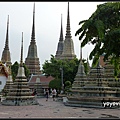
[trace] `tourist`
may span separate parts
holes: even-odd
[[[46,90],[46,101],[48,101],[49,93],[48,87]]]
[[[34,96],[37,95],[37,92],[35,88],[32,95]]]
[[[53,102],[54,101],[55,101],[56,92],[57,94],[55,87],[52,91]]]
[[[44,87],[44,96],[46,96],[46,89]]]

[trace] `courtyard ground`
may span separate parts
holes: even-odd
[[[75,107],[65,106],[63,102],[61,101],[53,101],[52,98],[49,98],[47,102],[46,99],[47,98],[37,98],[39,105],[23,106],[5,106],[0,104],[0,118],[42,118],[40,119],[47,118],[65,118],[97,118],[120,118],[120,108],[116,109],[105,109],[89,108],[85,108]]]

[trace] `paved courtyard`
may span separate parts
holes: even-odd
[[[87,108],[73,107],[65,106],[63,102],[61,101],[53,101],[52,98],[49,98],[47,102],[46,99],[47,98],[37,98],[39,105],[25,106],[5,106],[0,104],[0,118],[115,118],[120,118],[120,109],[103,109],[91,108]]]

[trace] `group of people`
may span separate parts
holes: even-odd
[[[57,92],[55,88],[51,90],[51,94],[52,94],[53,101],[55,101],[55,96],[56,98]],[[50,95],[49,90],[47,87],[44,91],[44,93],[46,97],[46,101],[48,101],[49,95]]]
[[[52,88],[50,92],[48,88],[47,88],[45,89],[44,90],[44,94],[46,97],[46,101],[48,101],[49,95],[52,95],[53,101],[55,101],[55,98],[57,94],[57,92],[55,88],[53,90]],[[32,94],[33,96],[37,95],[37,93],[36,89],[34,89]]]

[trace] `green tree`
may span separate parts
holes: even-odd
[[[11,66],[12,76],[12,77],[14,81],[16,77],[18,72],[19,64],[17,61]],[[30,72],[26,65],[23,63],[23,65],[25,72],[25,76],[28,78]]]
[[[50,61],[46,60],[43,65],[43,69],[42,72],[45,73],[46,76],[53,76],[55,78],[60,78],[60,67],[62,63],[62,61],[60,60],[55,59],[55,58],[52,54],[51,57]]]
[[[92,51],[89,56],[89,59],[92,60],[93,58],[93,64],[96,65],[98,61],[100,54],[101,56],[104,52],[105,53],[104,60],[105,62],[111,55],[111,64],[113,64],[115,68],[114,74],[116,78],[120,71],[119,67],[120,68],[119,62],[120,60],[120,23],[120,2],[106,2],[106,3],[98,5],[96,10],[91,16],[88,20],[84,20],[79,22],[79,26],[80,25],[82,26],[76,31],[75,36],[79,35],[79,40],[83,41],[82,42],[81,45],[83,48],[86,44],[91,43],[93,46],[94,44],[94,49]]]
[[[43,69],[42,71],[46,76],[50,76],[50,75],[54,77],[56,79],[60,79],[62,84],[61,76],[61,72],[60,68],[64,69],[63,70],[63,79],[64,89],[66,86],[65,82],[67,81],[71,81],[70,82],[72,85],[74,81],[74,79],[78,70],[78,66],[80,62],[80,60],[79,60],[76,58],[75,58],[71,60],[66,60],[68,59],[63,60],[57,59],[52,55],[51,54],[51,58],[49,62],[47,59],[43,65]],[[82,59],[84,67],[85,67],[85,73],[89,72],[88,71],[88,68],[86,67],[88,67],[85,59]]]
[[[53,79],[55,80],[51,80],[49,83],[49,88],[53,88],[51,89],[55,88],[55,89],[60,91],[61,89],[61,80],[59,79]]]
[[[19,65],[17,61],[11,66],[12,75],[13,81],[14,81],[18,72],[18,69]]]
[[[71,83],[73,83],[74,79],[78,70],[79,60],[77,58],[75,58],[71,60],[62,60],[63,63],[62,63],[62,67],[63,67],[63,76],[64,76],[64,86],[66,81],[70,81]],[[65,87],[65,86],[64,87]]]
[[[84,71],[86,74],[86,76],[89,72],[89,67],[87,62],[84,58],[83,61],[84,67]]]
[[[66,81],[65,84],[66,88],[65,86],[65,93],[67,93],[70,89],[72,86],[70,81]]]
[[[28,78],[30,74],[30,70],[28,68],[25,64],[24,62],[23,65],[23,66],[25,70],[25,74],[26,78]]]
[[[43,71],[41,72],[45,73],[46,76],[50,76],[50,75],[57,79],[61,79],[61,73],[60,69],[62,66],[63,70],[63,81],[64,79],[63,83],[68,80],[72,82],[70,83],[73,83],[75,75],[76,75],[78,68],[79,60],[76,58],[75,58],[71,60],[64,60],[56,59],[52,54],[51,57],[50,61],[46,60],[44,64],[43,65]]]

